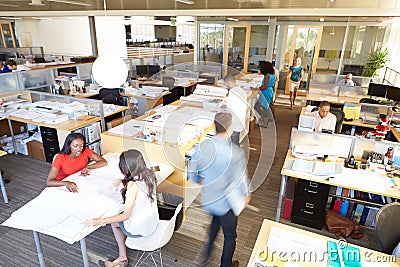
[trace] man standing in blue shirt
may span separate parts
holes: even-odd
[[[202,207],[213,216],[211,225],[209,231],[209,238],[205,249],[204,258],[201,266],[206,266],[212,251],[214,241],[221,226],[224,234],[224,244],[221,259],[221,267],[239,266],[238,260],[232,263],[232,258],[235,250],[236,240],[237,214],[233,213],[233,209],[237,210],[237,207],[233,207],[232,198],[233,191],[241,196],[243,200],[242,207],[248,203],[251,197],[248,184],[246,159],[241,149],[230,141],[230,136],[232,132],[232,116],[230,113],[222,112],[216,114],[214,120],[216,131],[216,135],[210,139],[205,139],[196,146],[196,151],[189,161],[188,172],[188,178],[202,186],[201,201]],[[236,188],[232,190],[227,190],[227,188]]]

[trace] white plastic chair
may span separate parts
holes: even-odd
[[[158,252],[160,258],[161,266],[163,266],[161,248],[165,246],[168,243],[172,236],[174,231],[176,219],[178,214],[182,208],[182,202],[176,208],[173,217],[169,220],[160,220],[157,226],[155,231],[149,236],[134,238],[127,237],[125,244],[128,248],[143,251],[135,266],[140,266],[142,258],[143,258],[142,264],[150,255],[154,263],[154,266],[158,266],[157,265],[153,256],[153,252]],[[144,258],[145,253],[148,255]]]

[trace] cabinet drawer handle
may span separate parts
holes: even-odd
[[[313,211],[308,211],[304,210],[303,212],[311,215],[313,214]]]
[[[305,203],[305,207],[308,208],[314,209],[312,208],[314,208],[314,204],[310,203]]]
[[[315,191],[314,191],[307,189],[304,190],[308,192],[309,193],[316,194],[319,192]]]
[[[318,188],[316,187],[318,187],[318,183],[314,182],[309,182],[309,186],[312,187]]]

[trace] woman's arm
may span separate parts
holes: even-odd
[[[303,79],[304,74],[304,70],[301,70],[300,75],[300,81],[299,79],[300,83]]]
[[[289,70],[286,74],[283,79],[285,79],[283,80],[287,79],[288,76],[291,75],[291,71],[292,72],[289,68]]]
[[[108,163],[103,157],[98,154],[94,152],[90,158],[91,160],[95,162],[96,163],[88,164],[83,170],[82,168],[81,174],[85,176],[88,175],[90,169],[94,169],[103,167],[108,165]]]
[[[270,76],[266,74],[265,76],[264,74],[264,85],[260,86],[259,89],[261,90],[265,90],[268,86],[270,77],[268,77]]]
[[[56,179],[58,175],[59,171],[56,167],[52,166],[48,175],[46,186],[51,187],[66,186],[69,191],[72,192],[77,192],[78,190],[77,186],[74,182],[66,181],[57,181]]]
[[[136,183],[134,182],[129,182],[127,186],[128,186],[126,193],[126,198],[124,206],[124,211],[120,214],[111,217],[101,218],[96,218],[90,219],[84,222],[84,224],[92,226],[104,226],[107,224],[115,223],[120,222],[127,220],[130,216],[132,212],[138,192],[138,187]]]

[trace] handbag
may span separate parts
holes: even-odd
[[[354,221],[347,217],[333,211],[334,210],[327,209],[329,210],[326,210],[325,220],[325,224],[329,232],[334,233],[336,237],[343,236],[341,237],[346,238],[350,236],[355,239],[359,239],[363,237],[363,234],[359,231],[361,227]]]

